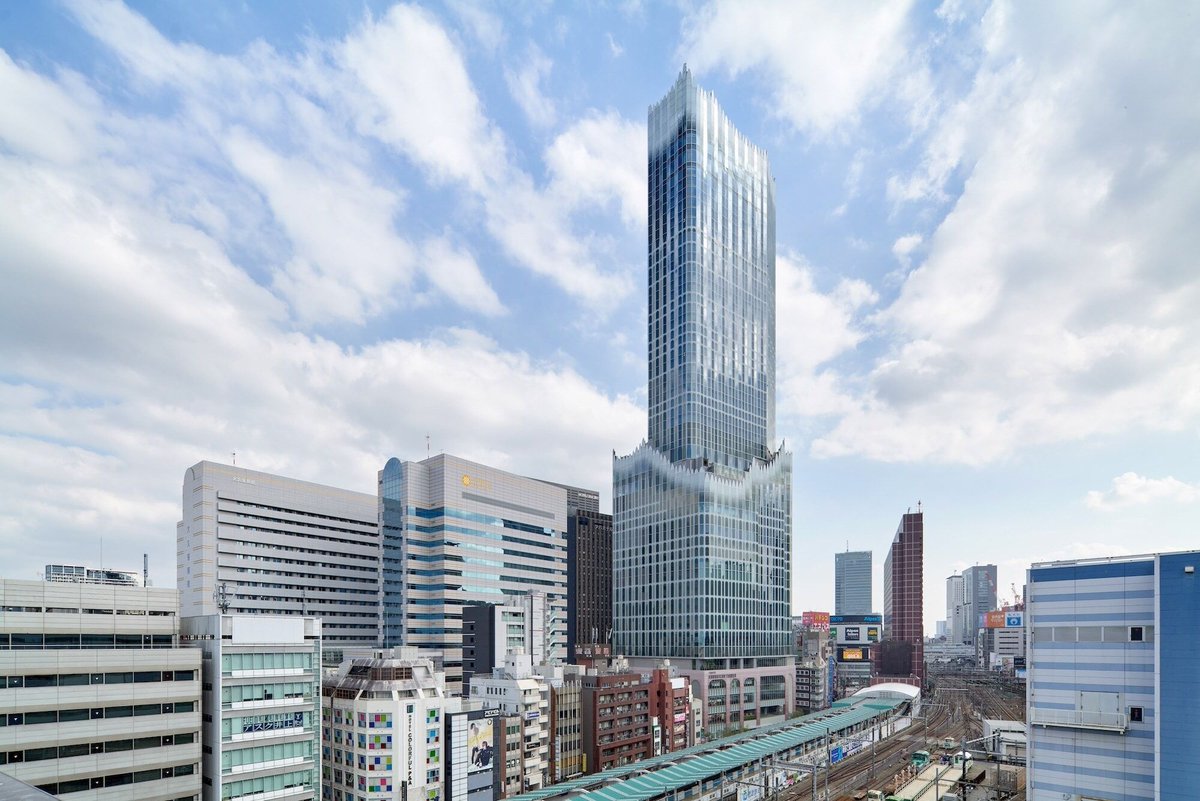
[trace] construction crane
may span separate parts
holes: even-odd
[[[1019,610],[1023,610],[1023,599],[1020,593],[1016,589],[1015,582],[1009,584],[1013,594],[1014,601],[1013,602],[1014,609]]]

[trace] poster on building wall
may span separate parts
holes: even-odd
[[[469,758],[468,774],[491,768],[494,756],[493,725],[491,720],[471,720],[468,729],[467,747]]]

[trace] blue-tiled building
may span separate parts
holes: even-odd
[[[1025,617],[1030,643],[1028,662],[1029,800],[1192,801],[1200,796],[1195,764],[1200,760],[1200,595],[1195,568],[1200,567],[1200,550],[1191,552],[1034,564],[1028,572],[1028,594]]]

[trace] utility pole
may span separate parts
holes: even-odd
[[[830,730],[826,727],[825,736],[825,754],[826,762],[823,801],[828,801],[829,794],[828,787],[829,776],[832,765],[832,757],[830,749],[831,745],[831,739]]]

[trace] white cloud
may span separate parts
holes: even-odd
[[[624,48],[615,40],[611,32],[607,32],[606,37],[610,52],[613,58],[618,58],[622,56],[624,52]]]
[[[626,224],[635,227],[644,227],[646,219],[646,189],[647,137],[645,124],[624,119],[614,111],[601,114],[594,113],[576,121],[556,138],[546,150],[544,158],[551,173],[551,193],[572,208],[616,201]]]
[[[909,176],[896,179],[902,198],[938,203],[951,191],[951,175],[962,176],[963,191],[922,247],[925,259],[907,276],[896,300],[871,320],[893,344],[871,369],[853,410],[812,445],[817,455],[859,454],[882,460],[930,460],[978,464],[1002,459],[1026,446],[1134,431],[1193,430],[1200,415],[1200,277],[1194,269],[1194,253],[1199,249],[1200,151],[1188,97],[1200,93],[1200,55],[1186,45],[1189,36],[1165,15],[1143,15],[1121,6],[1047,7],[995,4],[980,27],[979,40],[985,49],[967,95],[934,124],[922,164]],[[1187,53],[1182,64],[1164,53]]]
[[[409,286],[414,266],[413,248],[393,231],[392,220],[404,202],[398,193],[373,184],[362,171],[350,165],[336,163],[324,169],[302,159],[284,158],[242,131],[234,131],[225,144],[233,165],[260,189],[293,244],[293,258],[276,272],[275,285],[304,322],[319,322],[342,319],[360,323],[394,304],[393,289]]]
[[[922,234],[914,233],[900,237],[893,243],[892,252],[899,262],[906,268],[910,266],[912,252],[925,240]]]
[[[500,18],[485,7],[483,3],[472,0],[450,0],[446,5],[467,29],[476,42],[489,53],[495,53],[504,43],[506,36],[503,23]]]
[[[474,258],[468,251],[456,247],[446,239],[434,239],[425,243],[422,256],[422,269],[432,283],[448,296],[452,296],[462,305],[489,316],[501,315],[507,311],[494,291],[485,279]]]
[[[541,84],[549,77],[553,64],[536,45],[531,45],[520,69],[505,68],[505,79],[510,93],[521,108],[532,125],[539,128],[548,128],[556,123],[557,114],[554,103],[545,93]]]
[[[1187,483],[1170,476],[1160,479],[1148,478],[1133,472],[1127,472],[1112,479],[1112,487],[1106,491],[1090,490],[1086,497],[1086,503],[1089,507],[1103,511],[1110,511],[1125,507],[1164,501],[1179,503],[1192,503],[1200,500],[1200,483]]]
[[[858,318],[862,310],[878,302],[878,296],[870,286],[861,280],[842,279],[830,293],[823,293],[816,288],[813,269],[802,257],[781,253],[777,258],[776,277],[777,401],[781,418],[794,425],[800,417],[840,414],[850,410],[852,403],[834,370],[822,368],[860,344],[867,336]]]
[[[463,56],[432,13],[416,6],[394,5],[381,20],[364,22],[338,49],[338,60],[362,88],[347,99],[355,111],[358,129],[409,154],[437,178],[460,180],[479,192],[503,175],[508,161],[503,138],[486,117],[463,62]]]
[[[818,136],[827,136],[855,123],[863,109],[888,98],[896,86],[901,89],[919,67],[911,61],[908,19],[911,2],[839,5],[781,0],[714,0],[685,21],[682,51],[687,62],[699,72],[722,68],[732,75],[759,69],[773,90],[772,109],[800,130]],[[916,90],[906,90],[908,95],[917,96]]]

